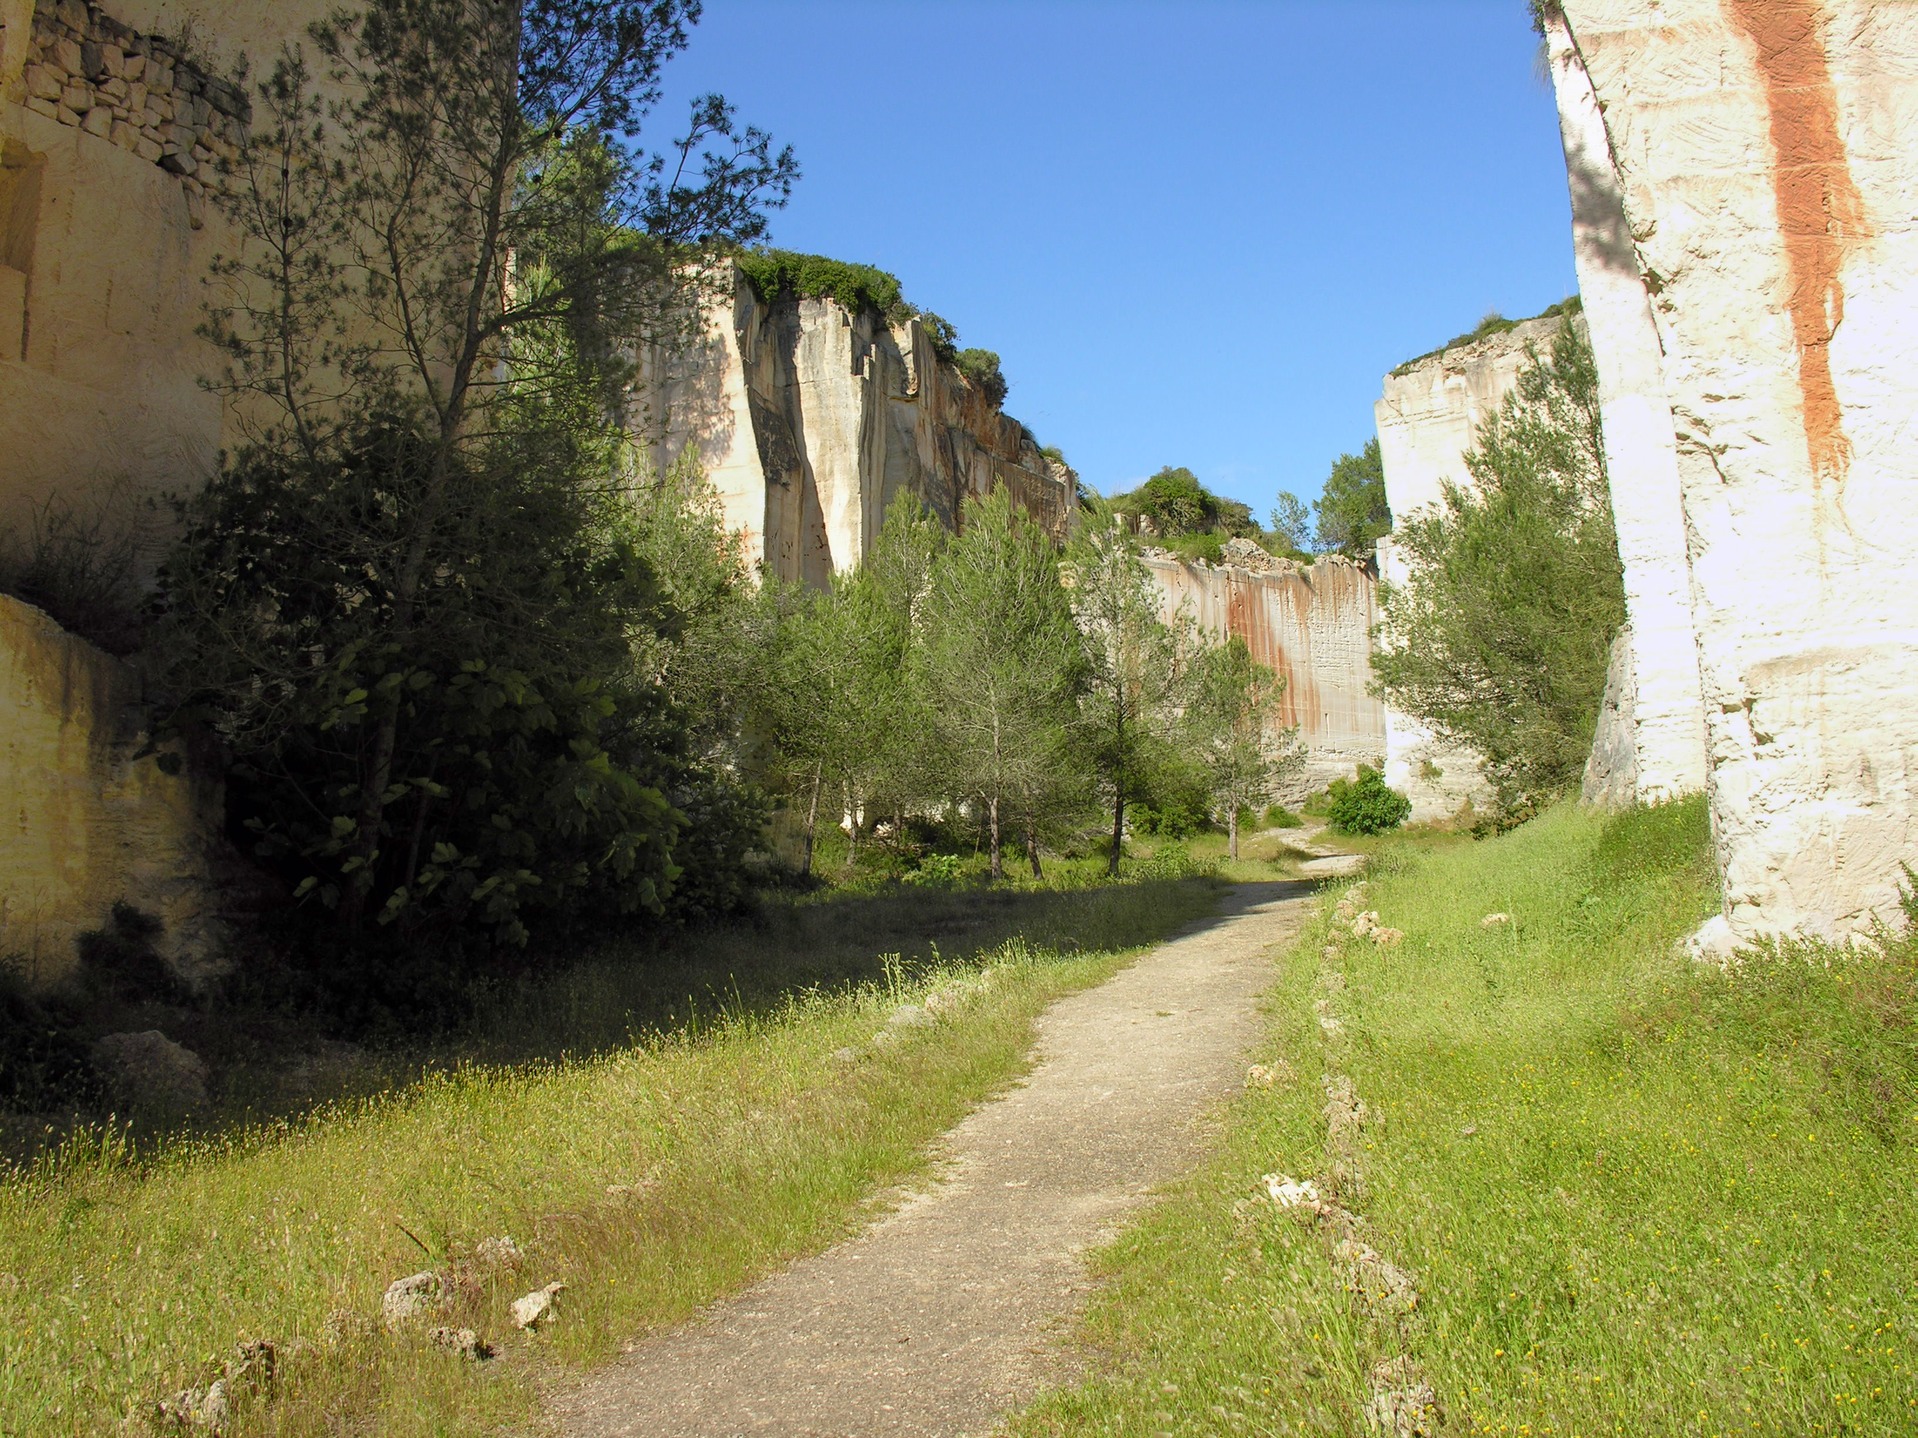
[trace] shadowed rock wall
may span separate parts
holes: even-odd
[[[691,446],[722,497],[729,527],[746,535],[749,557],[782,577],[820,584],[864,558],[894,497],[910,495],[956,530],[963,501],[1002,486],[1057,539],[1064,540],[1076,511],[1076,479],[1070,470],[1045,458],[1024,427],[995,408],[955,366],[940,359],[918,317],[896,326],[869,312],[850,314],[832,298],[762,300],[736,273],[704,315],[701,335],[692,346],[645,355],[634,399],[634,429],[663,469]]]
[[[1833,936],[1866,932],[1877,918],[1897,923],[1901,865],[1918,853],[1913,814],[1918,758],[1918,378],[1918,6],[1848,0],[1565,0],[1553,54],[1574,187],[1613,196],[1621,220],[1611,244],[1580,253],[1580,268],[1614,280],[1587,293],[1600,362],[1626,374],[1669,415],[1676,463],[1658,469],[1651,499],[1669,507],[1675,483],[1686,544],[1660,561],[1665,591],[1689,594],[1708,738],[1709,786],[1730,936],[1795,930]],[[1599,309],[1644,307],[1649,295],[1659,362],[1619,349],[1635,320],[1599,324]]]
[[[1369,694],[1371,629],[1376,620],[1376,582],[1366,567],[1333,556],[1303,567],[1279,559],[1257,569],[1182,562],[1169,557],[1147,557],[1169,618],[1183,606],[1211,636],[1242,636],[1255,659],[1286,679],[1278,723],[1298,730],[1307,755],[1306,769],[1279,798],[1292,804],[1338,777],[1351,777],[1358,763],[1378,767],[1385,758],[1385,714],[1382,702]]]
[[[188,978],[195,977],[208,957],[210,876],[224,847],[219,831],[219,786],[188,774],[165,774],[156,755],[138,757],[145,744],[139,682],[132,669],[66,632],[37,609],[0,595],[0,859],[0,960],[22,966],[29,982],[44,986],[71,971],[77,961],[74,939],[83,932],[104,927],[112,904],[122,900],[163,920],[162,948]]]

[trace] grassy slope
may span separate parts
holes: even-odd
[[[1702,808],[1697,803],[1609,820],[1559,809],[1492,843],[1409,844],[1381,854],[1366,902],[1408,935],[1396,950],[1347,942],[1334,961],[1348,979],[1336,1009],[1347,1027],[1333,1056],[1370,1109],[1363,1150],[1368,1241],[1417,1275],[1422,1294],[1409,1345],[1440,1393],[1451,1434],[1908,1433],[1918,1429],[1918,1298],[1911,1283],[1918,1242],[1918,941],[1899,940],[1883,958],[1853,959],[1810,947],[1753,960],[1734,973],[1694,970],[1671,946],[1712,904]],[[1272,1052],[1296,1077],[1241,1099],[1219,1158],[1106,1256],[1111,1282],[1088,1321],[1087,1337],[1104,1355],[1095,1381],[1051,1397],[1014,1423],[1016,1433],[1356,1433],[1379,1335],[1357,1319],[1322,1237],[1254,1196],[1262,1172],[1318,1173],[1324,1160],[1323,1044],[1313,1013],[1325,920],[1286,962],[1274,1006]],[[1491,911],[1515,915],[1513,927],[1481,928]]]
[[[0,1327],[0,1434],[103,1432],[156,1396],[211,1377],[239,1340],[272,1339],[283,1358],[274,1400],[242,1412],[238,1431],[410,1433],[473,1432],[527,1415],[560,1363],[592,1362],[620,1343],[845,1232],[874,1191],[922,1169],[928,1142],[1021,1069],[1034,1016],[1052,998],[1110,974],[1123,953],[1211,907],[1216,889],[1202,882],[1139,884],[1063,895],[926,895],[802,905],[782,924],[706,942],[705,968],[650,982],[700,981],[759,996],[755,1008],[700,1033],[611,1047],[591,1058],[450,1071],[364,1102],[230,1138],[175,1145],[142,1161],[79,1145],[0,1186],[0,1287],[33,1318]],[[478,1368],[372,1324],[388,1281],[424,1268],[466,1274],[446,1322],[471,1325],[503,1348],[503,1359]],[[528,1027],[571,1026],[590,1047],[644,1013],[645,981],[610,960],[521,1005]],[[512,1333],[504,1308],[521,1291],[563,1279],[562,1320],[534,1340]],[[880,1046],[871,1039],[894,1005],[942,989],[957,1006],[937,1024]],[[487,1273],[463,1262],[481,1238],[510,1234],[529,1254],[519,1273]],[[877,942],[938,960],[911,977],[844,983],[881,966]],[[857,1063],[833,1057],[846,1044],[861,1048]]]

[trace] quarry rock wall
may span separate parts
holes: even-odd
[[[1709,791],[1730,936],[1796,931],[1839,937],[1867,932],[1878,918],[1897,923],[1901,865],[1913,858],[1918,759],[1918,454],[1918,6],[1842,0],[1567,0],[1552,50],[1574,186],[1610,190],[1622,221],[1608,244],[1581,248],[1581,276],[1606,277],[1589,292],[1595,350],[1656,437],[1660,397],[1672,424],[1674,459],[1626,477],[1669,515],[1674,479],[1683,520],[1685,565],[1662,543],[1655,580],[1665,593],[1689,592],[1708,741]],[[1660,357],[1655,375],[1642,339],[1642,295],[1648,296]]]
[[[1351,777],[1357,764],[1379,767],[1385,758],[1386,727],[1383,703],[1369,693],[1372,626],[1376,623],[1376,582],[1367,568],[1335,556],[1305,566],[1270,559],[1256,567],[1192,563],[1161,555],[1147,555],[1168,619],[1184,608],[1205,632],[1219,640],[1234,634],[1244,639],[1253,657],[1286,679],[1278,720],[1280,728],[1296,728],[1306,755],[1306,767],[1277,797],[1291,805],[1338,777]]]
[[[896,326],[868,311],[852,314],[830,297],[762,300],[743,276],[733,273],[705,313],[694,344],[642,355],[631,424],[662,470],[691,447],[722,498],[729,528],[745,536],[749,558],[784,578],[823,585],[833,573],[853,567],[865,556],[893,499],[908,494],[956,530],[963,501],[1002,486],[1056,538],[1064,540],[1077,508],[1076,476],[1044,455],[1024,427],[998,410],[953,364],[940,357],[918,316]]]
[[[1631,630],[1628,681],[1615,690],[1626,700],[1632,747],[1630,792],[1601,784],[1608,802],[1659,801],[1697,792],[1707,784],[1706,735],[1683,512],[1679,496],[1677,438],[1663,376],[1663,359],[1649,284],[1637,265],[1600,104],[1578,59],[1561,15],[1547,21],[1548,50],[1559,105],[1561,134],[1570,187],[1575,265],[1597,371],[1610,493]],[[1615,757],[1604,766],[1615,776],[1625,773]]]
[[[214,960],[210,881],[223,856],[220,788],[193,765],[163,765],[161,754],[147,752],[140,684],[134,670],[61,629],[38,609],[0,595],[0,896],[0,958],[36,987],[52,984],[74,969],[78,935],[105,927],[113,905],[123,901],[163,922],[160,947],[187,978],[197,977]]]
[[[1419,509],[1441,503],[1445,485],[1472,486],[1463,458],[1474,446],[1478,426],[1497,410],[1528,361],[1528,346],[1547,351],[1562,321],[1551,317],[1523,321],[1509,330],[1407,363],[1386,376],[1375,413],[1389,507],[1396,524]],[[1439,739],[1420,720],[1386,707],[1384,779],[1413,801],[1412,819],[1419,822],[1450,817],[1467,804],[1482,810],[1492,805],[1492,792],[1475,754]],[[1378,547],[1379,578],[1386,584],[1405,584],[1409,570],[1388,536]]]
[[[210,476],[223,440],[222,403],[199,382],[219,371],[219,356],[194,330],[203,318],[207,261],[232,242],[224,218],[205,196],[211,168],[232,151],[251,108],[237,79],[243,54],[256,75],[269,71],[281,44],[332,8],[322,0],[278,0],[270,5],[234,0],[114,0],[102,5],[73,0],[0,0],[0,436],[0,528],[19,527],[51,499],[85,512],[112,501],[131,524],[146,496],[197,489]]]
[[[199,335],[208,260],[233,239],[205,190],[211,168],[233,152],[251,108],[238,82],[243,54],[256,75],[268,72],[281,45],[333,8],[326,0],[108,0],[0,0],[0,540],[14,547],[49,507],[146,539],[149,560],[162,536],[144,531],[156,496],[194,491],[210,477],[224,439],[221,401],[200,383],[219,370],[218,356]],[[141,751],[137,676],[29,606],[0,597],[0,961],[19,964],[34,983],[54,982],[75,964],[74,938],[104,925],[121,899],[163,920],[160,948],[190,978],[211,954],[209,867],[220,856],[218,784],[168,774]]]

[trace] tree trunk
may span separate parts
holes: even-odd
[[[802,875],[808,878],[812,877],[817,814],[822,784],[822,775],[817,769],[812,783],[809,807],[804,832]]]
[[[1230,860],[1237,861],[1239,857],[1239,829],[1238,808],[1237,804],[1229,804],[1227,825],[1228,831],[1228,856]]]
[[[1002,840],[1000,816],[1000,799],[995,795],[989,802],[988,815],[989,820],[990,856],[989,872],[992,880],[996,882],[1003,878]]]
[[[849,784],[843,791],[845,802],[845,818],[844,825],[848,838],[846,869],[849,873],[855,865],[859,832],[859,821]]]
[[[1042,881],[1044,877],[1040,859],[1039,848],[1036,836],[1036,824],[1029,814],[1025,827],[1025,841],[1027,854],[1034,879]]]
[[[1117,751],[1114,774],[1114,801],[1112,843],[1107,872],[1108,876],[1116,878],[1119,874],[1124,822],[1125,802],[1124,798],[1125,768],[1123,757],[1123,719],[1121,715],[1116,728],[1117,740]]]

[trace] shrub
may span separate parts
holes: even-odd
[[[203,719],[230,749],[229,816],[307,908],[300,934],[332,986],[356,1005],[390,984],[398,1007],[419,997],[408,968],[433,987],[527,942],[531,928],[662,913],[681,868],[673,858],[686,816],[666,795],[688,788],[687,724],[658,686],[634,667],[634,643],[685,624],[631,532],[631,495],[593,490],[577,481],[588,465],[551,436],[499,439],[496,452],[454,461],[456,504],[435,503],[426,445],[409,423],[371,422],[311,461],[263,451],[242,455],[186,510],[186,533],[164,571],[169,677],[181,721]],[[421,547],[421,583],[403,602],[394,558],[406,542]]]
[[[762,303],[772,303],[785,296],[834,299],[852,315],[869,310],[889,320],[902,320],[908,313],[899,279],[890,273],[873,266],[837,260],[828,257],[780,250],[746,252],[736,257],[736,263]]]
[[[957,886],[963,879],[962,859],[956,854],[932,854],[924,857],[916,868],[901,876],[901,882],[908,885],[935,888],[949,888]]]
[[[1359,835],[1374,835],[1397,827],[1410,815],[1411,803],[1406,796],[1387,786],[1379,772],[1361,765],[1355,780],[1336,779],[1330,787],[1329,824],[1338,832]]]
[[[1263,815],[1263,822],[1267,828],[1289,829],[1302,827],[1302,819],[1296,814],[1280,805],[1272,804],[1267,807]]]
[[[995,352],[981,348],[968,348],[958,352],[954,361],[957,367],[981,392],[988,402],[996,408],[1002,405],[1008,393],[1008,386],[1001,369],[1000,356]]]
[[[125,656],[138,648],[144,629],[143,596],[140,580],[140,519],[121,489],[109,489],[102,500],[82,508],[57,495],[38,508],[24,531],[0,531],[0,590],[42,610],[62,627],[111,654]]]
[[[955,326],[938,314],[928,311],[919,314],[919,320],[935,353],[948,362],[956,360],[958,353],[958,332]]]

